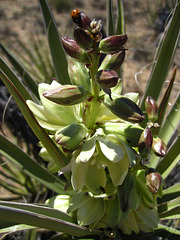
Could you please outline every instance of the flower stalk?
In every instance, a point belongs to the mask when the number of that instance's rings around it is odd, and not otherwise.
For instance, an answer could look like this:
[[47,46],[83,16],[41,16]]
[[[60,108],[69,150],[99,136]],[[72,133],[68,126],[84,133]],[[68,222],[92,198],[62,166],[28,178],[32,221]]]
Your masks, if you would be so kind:
[[[115,90],[120,83],[118,73],[125,57],[125,50],[124,45],[127,40],[127,35],[113,35],[102,39],[101,28],[101,21],[91,21],[85,13],[74,10],[71,17],[77,25],[74,30],[74,36],[75,40],[65,36],[62,39],[62,44],[68,56],[68,70],[72,85],[62,85],[54,81],[49,85],[41,85],[39,90],[42,106],[32,103],[28,104],[41,124],[50,131],[54,140],[60,149],[68,156],[69,164],[58,170],[62,174],[68,171],[71,172],[71,186],[75,193],[70,196],[70,204],[66,211],[74,216],[78,224],[87,226],[91,229],[105,229],[105,232],[110,226],[113,230],[118,229],[127,234],[152,231],[156,227],[158,222],[156,206],[156,198],[154,194],[158,194],[161,190],[161,179],[158,173],[146,174],[149,168],[146,164],[152,151],[160,155],[165,153],[165,147],[161,139],[154,138],[151,130],[155,125],[157,110],[155,102],[149,97],[146,102],[147,113],[150,121],[145,129],[138,124],[143,121],[145,117],[138,105],[138,94],[130,93],[123,95]],[[152,216],[152,225],[145,224],[143,229],[141,223],[148,213]],[[54,115],[48,115],[49,109],[54,109]],[[48,157],[49,165],[52,169],[52,159]],[[100,57],[105,54],[104,60],[100,63]],[[132,219],[134,224],[130,224]]]

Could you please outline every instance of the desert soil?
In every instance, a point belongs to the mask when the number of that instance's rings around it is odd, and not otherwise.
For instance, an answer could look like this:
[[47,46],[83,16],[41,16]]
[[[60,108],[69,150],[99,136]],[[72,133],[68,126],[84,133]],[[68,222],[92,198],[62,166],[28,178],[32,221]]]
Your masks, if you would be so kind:
[[[149,73],[151,68],[156,47],[160,36],[160,32],[157,33],[150,25],[145,17],[143,17],[142,11],[145,7],[145,0],[137,0],[133,1],[129,0],[124,0],[124,4],[126,24],[126,32],[128,35],[128,41],[126,45],[127,50],[124,71],[124,91],[138,91],[142,92],[148,79]],[[13,49],[18,48],[17,42],[17,38],[26,42],[31,41],[37,32],[44,35],[43,25],[43,21],[38,2],[37,0],[0,0],[0,41],[8,47],[13,53]],[[102,19],[102,23],[106,25],[105,15],[106,17],[106,0],[80,0],[68,1],[71,3],[69,8],[61,12],[57,12],[52,3],[56,1],[49,0],[50,5],[54,15],[61,35],[72,35],[74,25],[71,20],[70,15],[71,10],[76,6],[86,12],[91,19]],[[178,69],[178,73],[176,79],[176,83],[174,87],[174,96],[176,96],[180,88],[178,84],[180,74]],[[180,49],[178,49],[172,67],[176,65],[180,66]],[[135,81],[135,75],[143,69],[142,74],[137,74],[139,83],[140,89]],[[170,75],[172,72],[171,68]],[[168,81],[170,74],[167,79]]]

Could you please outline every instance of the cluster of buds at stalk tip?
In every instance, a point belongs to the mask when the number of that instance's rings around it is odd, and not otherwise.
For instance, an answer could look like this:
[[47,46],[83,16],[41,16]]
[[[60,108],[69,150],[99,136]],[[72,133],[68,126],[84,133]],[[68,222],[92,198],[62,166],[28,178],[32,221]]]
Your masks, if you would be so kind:
[[[62,37],[62,44],[66,52],[70,57],[74,58],[78,61],[84,63],[88,67],[92,67],[92,56],[96,51],[97,56],[95,57],[99,58],[101,54],[107,54],[107,55],[102,63],[99,67],[99,71],[105,71],[97,74],[97,82],[101,88],[105,93],[109,94],[111,99],[111,92],[110,88],[114,87],[118,82],[118,76],[111,71],[117,71],[121,66],[124,60],[125,54],[125,48],[123,47],[127,40],[127,34],[117,35],[113,35],[102,39],[102,35],[101,30],[102,26],[101,21],[91,20],[89,18],[84,12],[80,12],[78,9],[74,9],[71,15],[73,20],[77,25],[74,30],[74,39],[66,36]],[[111,72],[113,74],[113,76],[110,76]]]

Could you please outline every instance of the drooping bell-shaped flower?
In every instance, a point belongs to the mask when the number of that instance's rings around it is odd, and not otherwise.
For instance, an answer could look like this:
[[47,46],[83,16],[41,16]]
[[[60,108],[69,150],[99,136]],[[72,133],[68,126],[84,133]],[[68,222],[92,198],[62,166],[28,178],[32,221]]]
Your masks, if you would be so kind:
[[60,105],[49,100],[42,95],[46,91],[50,91],[58,88],[62,86],[62,85],[55,81],[54,81],[50,84],[43,83],[39,84],[39,94],[41,102],[41,105],[35,103],[35,102],[28,100],[27,103],[29,107],[34,114],[40,125],[46,129],[52,131],[50,132],[55,132],[60,129],[68,125],[73,123],[82,122],[82,118],[80,114],[80,108],[81,108],[80,104],[77,104],[72,106],[68,106],[64,107],[63,105]]
[[72,184],[75,190],[84,190],[89,191],[95,194],[99,194],[102,192],[102,188],[106,190],[107,178],[105,169],[107,168],[113,185],[117,186],[122,184],[125,178],[129,167],[132,163],[134,159],[135,162],[136,157],[132,149],[117,137],[114,135],[101,135],[97,134],[88,140],[86,140],[80,152],[77,151],[74,155],[71,161],[72,179]]

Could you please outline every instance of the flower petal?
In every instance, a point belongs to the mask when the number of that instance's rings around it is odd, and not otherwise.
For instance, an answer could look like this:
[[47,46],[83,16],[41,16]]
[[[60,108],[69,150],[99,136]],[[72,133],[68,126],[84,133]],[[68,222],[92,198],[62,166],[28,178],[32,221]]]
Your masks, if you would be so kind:
[[96,137],[95,135],[86,141],[85,142],[80,153],[76,159],[76,162],[78,163],[82,162],[80,163],[85,163],[91,158],[95,151],[96,143]]
[[98,168],[97,164],[92,165],[90,164],[87,175],[85,180],[85,184],[88,189],[95,194],[100,194],[102,192],[101,187],[104,188],[106,185],[106,178],[105,169],[102,167]]
[[79,225],[83,225],[86,226],[92,224],[94,225],[99,219],[101,219],[104,213],[105,208],[105,204],[103,200],[104,199],[96,199],[89,197],[89,201],[81,207],[78,209],[77,214],[77,220]]
[[124,158],[120,161],[116,163],[112,162],[109,161],[108,164],[108,168],[110,176],[112,181],[115,186],[120,185],[122,184],[127,174],[129,166],[129,160],[127,154],[125,154]]
[[119,140],[115,135],[112,135],[108,137],[108,135],[106,136],[97,136],[101,150],[105,157],[109,159],[111,161],[115,163],[120,161],[124,156],[125,152],[124,147]]
[[78,162],[77,164],[76,159],[74,156],[71,161],[72,161],[72,171],[71,182],[74,190],[82,190],[85,184],[85,180],[89,167],[89,162],[85,163]]
[[50,115],[48,111],[42,106],[35,103],[33,101],[27,100],[26,102],[28,106],[31,110],[35,116],[37,120],[42,127],[52,131],[56,131],[60,129],[62,125],[63,128],[66,125],[65,122],[61,121],[57,118],[52,115]]
[[95,122],[102,122],[115,120],[119,120],[119,118],[115,115],[103,104],[102,103],[98,110],[98,113],[96,117]]

